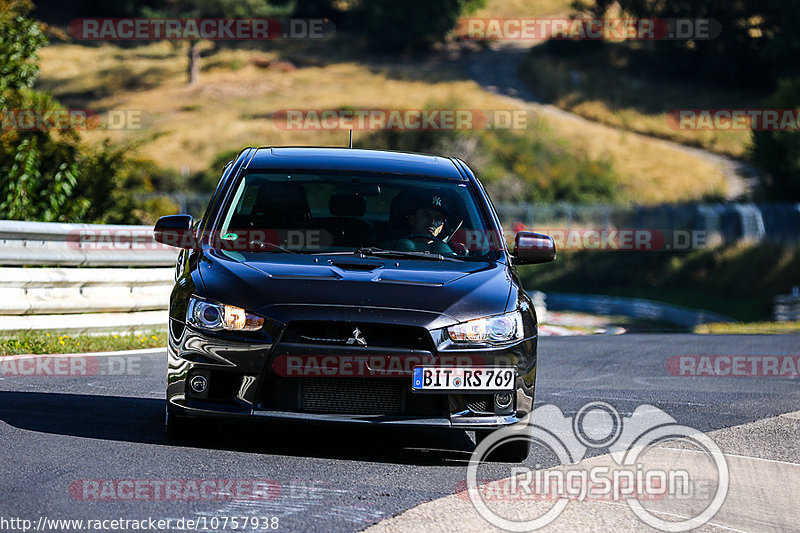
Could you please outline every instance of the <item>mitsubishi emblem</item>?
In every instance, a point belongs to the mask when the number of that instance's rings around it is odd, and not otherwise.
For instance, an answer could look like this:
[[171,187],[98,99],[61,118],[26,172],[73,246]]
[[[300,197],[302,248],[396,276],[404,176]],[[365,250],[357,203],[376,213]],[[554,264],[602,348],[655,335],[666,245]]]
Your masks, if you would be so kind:
[[366,346],[367,344],[366,340],[362,335],[358,327],[353,330],[353,336],[347,340],[346,344],[350,345],[357,344],[361,346]]

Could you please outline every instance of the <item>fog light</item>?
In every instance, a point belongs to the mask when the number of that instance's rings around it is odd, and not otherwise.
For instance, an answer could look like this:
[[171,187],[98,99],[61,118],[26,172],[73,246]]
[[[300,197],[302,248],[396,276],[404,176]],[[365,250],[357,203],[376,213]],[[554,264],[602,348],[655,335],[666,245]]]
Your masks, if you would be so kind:
[[508,393],[495,394],[495,404],[501,409],[507,408],[511,405],[512,401],[512,394]]
[[200,375],[196,375],[190,379],[190,386],[192,390],[196,393],[200,394],[205,392],[208,386],[208,380],[204,376]]

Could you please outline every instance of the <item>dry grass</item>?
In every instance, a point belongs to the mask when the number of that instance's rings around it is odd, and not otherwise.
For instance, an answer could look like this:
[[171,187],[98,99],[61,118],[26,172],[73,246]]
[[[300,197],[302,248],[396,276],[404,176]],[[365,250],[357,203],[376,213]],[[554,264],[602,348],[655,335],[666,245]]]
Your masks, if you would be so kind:
[[[343,61],[320,66],[308,66],[289,72],[254,67],[250,59],[275,56],[274,51],[222,50],[203,58],[200,81],[192,86],[185,85],[185,54],[168,43],[156,43],[127,50],[108,44],[96,48],[62,43],[43,49],[40,87],[51,90],[68,106],[102,110],[144,110],[152,121],[145,129],[83,132],[86,139],[95,143],[108,136],[115,141],[141,141],[140,154],[167,168],[203,171],[217,153],[250,145],[345,145],[348,135],[347,131],[288,131],[277,128],[267,116],[278,110],[290,108],[420,108],[445,101],[461,108],[482,109],[508,109],[513,106],[453,72],[455,65],[444,62],[428,64],[405,62],[378,65]],[[712,164],[598,124],[582,124],[568,117],[546,114],[542,117],[551,130],[572,148],[594,157],[611,157],[625,197],[647,203],[695,199],[724,190],[724,183]],[[355,132],[356,138],[367,133]]]
[[557,136],[569,140],[570,144],[576,147],[593,158],[612,157],[615,169],[620,179],[620,186],[628,197],[641,204],[649,204],[696,199],[709,196],[723,197],[726,189],[725,178],[716,166],[702,159],[644,137],[606,126],[543,111],[543,117]]
[[673,82],[652,80],[623,73],[616,67],[604,64],[600,58],[585,57],[573,59],[549,55],[536,49],[535,55],[529,56],[522,66],[521,74],[535,95],[559,107],[594,121],[646,135],[665,139],[735,157],[743,157],[751,146],[752,138],[750,131],[700,130],[681,130],[673,128],[667,120],[667,111],[678,109],[751,107],[762,99],[758,96],[737,91],[706,87],[677,80]]
[[693,332],[701,334],[734,334],[739,335],[770,334],[793,334],[800,333],[800,322],[753,322],[749,323],[712,323],[696,326]]
[[485,7],[478,11],[473,16],[481,18],[496,17],[501,18],[524,17],[540,17],[565,15],[569,13],[572,0],[488,0]]

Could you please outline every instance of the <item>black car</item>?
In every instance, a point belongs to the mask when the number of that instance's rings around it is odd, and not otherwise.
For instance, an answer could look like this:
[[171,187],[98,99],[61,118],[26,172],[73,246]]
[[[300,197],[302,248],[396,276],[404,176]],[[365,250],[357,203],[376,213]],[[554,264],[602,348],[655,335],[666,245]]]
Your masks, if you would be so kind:
[[[518,423],[532,410],[537,358],[537,319],[531,300],[522,288],[514,265],[552,261],[555,257],[554,241],[545,235],[518,232],[513,252],[507,249],[500,222],[481,183],[461,159],[354,148],[245,148],[225,169],[204,216],[196,225],[187,214],[160,218],[153,234],[157,241],[182,247],[176,267],[176,283],[170,300],[166,427],[170,436],[182,435],[201,417],[255,418],[474,430],[480,439],[493,430]],[[527,457],[528,442],[506,452],[510,461]]]

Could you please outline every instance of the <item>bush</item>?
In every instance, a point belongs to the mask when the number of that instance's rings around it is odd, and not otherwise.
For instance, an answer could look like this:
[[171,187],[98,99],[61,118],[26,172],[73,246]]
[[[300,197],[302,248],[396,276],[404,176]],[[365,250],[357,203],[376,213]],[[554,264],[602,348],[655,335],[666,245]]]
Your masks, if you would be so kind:
[[362,22],[362,27],[370,41],[376,47],[408,50],[424,48],[441,39],[454,28],[462,13],[471,11],[483,5],[483,0],[364,0],[359,12]]
[[459,157],[469,164],[485,185],[493,201],[514,202],[543,202],[564,201],[578,203],[621,201],[616,185],[617,179],[610,160],[594,160],[573,151],[566,144],[554,139],[541,127],[537,130],[518,133],[507,130],[485,130],[480,132],[382,131],[356,142],[358,147],[377,148],[434,154]]
[[[152,163],[135,159],[130,154],[132,146],[115,146],[107,141],[97,148],[84,145],[73,128],[59,130],[7,127],[5,121],[0,137],[0,219],[64,222],[137,223],[140,219],[136,212],[135,194],[153,190],[152,174],[159,175]],[[36,51],[47,42],[37,21],[26,17],[33,5],[22,0],[4,2],[0,20],[0,108],[8,110],[55,110],[64,109],[48,94],[30,89],[39,72]]]
[[[800,201],[800,137],[797,131],[753,131],[752,160],[767,172],[762,178],[763,189],[768,199],[778,201]],[[800,109],[800,77],[790,80],[785,80],[780,83],[778,88],[765,107],[781,109]]]

